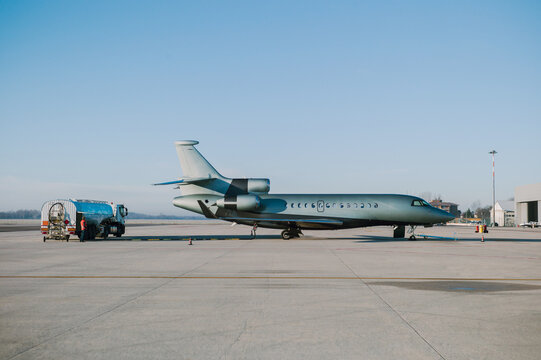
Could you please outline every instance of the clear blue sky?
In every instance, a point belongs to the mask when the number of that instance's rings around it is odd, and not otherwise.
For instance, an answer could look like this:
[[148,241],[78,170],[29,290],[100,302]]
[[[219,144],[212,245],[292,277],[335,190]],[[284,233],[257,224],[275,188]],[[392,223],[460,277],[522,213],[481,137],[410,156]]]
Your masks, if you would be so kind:
[[148,185],[177,178],[181,173],[172,141],[183,139],[199,139],[199,150],[226,176],[270,177],[272,192],[305,193],[435,193],[465,209],[475,201],[491,204],[491,149],[497,149],[497,199],[512,198],[515,186],[541,182],[541,2],[537,1],[271,1],[267,2],[183,1],[0,1],[0,210],[37,209],[49,198],[82,197],[123,202],[136,212],[181,214],[170,202],[179,190]]

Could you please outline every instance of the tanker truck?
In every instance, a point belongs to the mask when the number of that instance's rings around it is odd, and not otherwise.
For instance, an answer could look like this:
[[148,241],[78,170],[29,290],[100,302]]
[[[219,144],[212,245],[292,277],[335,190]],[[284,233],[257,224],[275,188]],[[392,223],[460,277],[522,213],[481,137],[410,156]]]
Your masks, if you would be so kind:
[[[44,243],[47,239],[65,240],[69,241],[70,235],[77,235],[81,241],[98,237],[105,239],[110,235],[114,235],[118,237],[125,233],[125,218],[128,214],[128,209],[122,204],[115,204],[106,201],[71,199],[68,200],[62,199],[46,201],[43,205],[41,211],[41,231]],[[85,232],[85,239],[81,239],[81,232],[80,223],[83,216],[85,217],[87,228]]]

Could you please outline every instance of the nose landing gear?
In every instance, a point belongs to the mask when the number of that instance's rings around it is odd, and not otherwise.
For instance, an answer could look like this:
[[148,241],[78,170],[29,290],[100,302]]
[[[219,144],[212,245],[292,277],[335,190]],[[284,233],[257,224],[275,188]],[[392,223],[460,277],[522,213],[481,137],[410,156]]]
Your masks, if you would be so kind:
[[411,225],[409,230],[407,231],[412,235],[409,238],[409,240],[414,241],[417,239],[415,234],[415,230],[417,226]]

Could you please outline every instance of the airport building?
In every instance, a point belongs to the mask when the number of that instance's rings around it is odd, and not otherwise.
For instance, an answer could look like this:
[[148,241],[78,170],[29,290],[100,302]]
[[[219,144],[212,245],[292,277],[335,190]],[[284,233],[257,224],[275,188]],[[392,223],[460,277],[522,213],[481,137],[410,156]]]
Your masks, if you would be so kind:
[[461,216],[458,210],[458,205],[454,203],[448,202],[444,202],[439,199],[434,200],[430,201],[430,205],[448,212],[452,214],[453,216],[457,217]]
[[540,215],[541,213],[541,183],[520,186],[515,188],[515,196],[516,218],[515,223],[518,225],[532,222],[541,223]]
[[[495,222],[500,226],[512,227],[515,226],[515,202],[512,200],[498,200],[495,205]],[[491,210],[491,223],[494,223],[493,214]]]

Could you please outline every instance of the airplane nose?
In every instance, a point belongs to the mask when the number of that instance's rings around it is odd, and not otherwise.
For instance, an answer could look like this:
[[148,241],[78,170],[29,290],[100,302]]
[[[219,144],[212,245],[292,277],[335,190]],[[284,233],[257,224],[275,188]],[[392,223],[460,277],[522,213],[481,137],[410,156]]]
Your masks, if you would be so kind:
[[454,216],[448,212],[445,211],[440,209],[436,209],[438,213],[437,215],[440,221],[443,222],[447,222],[452,220],[455,219],[455,216]]

